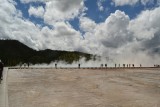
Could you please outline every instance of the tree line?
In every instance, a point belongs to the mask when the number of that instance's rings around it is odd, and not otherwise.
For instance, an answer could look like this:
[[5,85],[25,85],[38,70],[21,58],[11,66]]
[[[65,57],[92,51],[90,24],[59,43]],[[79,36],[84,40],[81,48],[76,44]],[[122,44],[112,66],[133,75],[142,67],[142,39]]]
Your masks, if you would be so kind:
[[73,52],[65,51],[51,50],[49,49],[37,51],[27,46],[16,40],[0,40],[0,59],[4,62],[5,66],[15,66],[21,63],[25,63],[36,64],[46,63],[48,64],[52,62],[53,61],[64,61],[68,63],[72,63],[74,61],[78,61],[83,57],[87,60],[85,61],[91,60],[93,57],[93,55],[80,52]]

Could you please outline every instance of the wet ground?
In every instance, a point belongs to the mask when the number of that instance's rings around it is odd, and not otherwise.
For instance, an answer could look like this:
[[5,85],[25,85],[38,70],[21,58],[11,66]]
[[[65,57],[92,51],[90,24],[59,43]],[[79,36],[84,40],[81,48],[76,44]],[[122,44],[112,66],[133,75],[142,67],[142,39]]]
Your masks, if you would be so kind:
[[8,72],[8,87],[9,103],[9,107],[160,107],[160,69],[156,68],[148,68],[143,69],[97,69],[93,70],[89,69],[10,69]]

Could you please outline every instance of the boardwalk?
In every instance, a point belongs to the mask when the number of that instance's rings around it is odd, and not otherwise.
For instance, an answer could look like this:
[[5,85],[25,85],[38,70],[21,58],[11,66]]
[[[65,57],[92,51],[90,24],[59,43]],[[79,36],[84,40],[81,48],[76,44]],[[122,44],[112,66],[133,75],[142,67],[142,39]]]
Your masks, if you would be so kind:
[[8,75],[8,85],[9,103],[9,107],[160,107],[160,69],[156,68],[145,68],[143,69],[10,69]]
[[0,85],[0,107],[8,107],[8,96],[7,83],[7,70],[9,69],[5,68],[4,69],[3,76],[3,80],[1,84]]

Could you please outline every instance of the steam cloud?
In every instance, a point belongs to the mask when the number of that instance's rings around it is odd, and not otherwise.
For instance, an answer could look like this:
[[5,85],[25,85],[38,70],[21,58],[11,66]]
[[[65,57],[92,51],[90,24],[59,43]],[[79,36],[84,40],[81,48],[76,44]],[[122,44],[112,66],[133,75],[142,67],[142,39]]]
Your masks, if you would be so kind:
[[[44,3],[47,7],[40,7],[44,14],[39,14],[38,8],[29,8],[35,11],[32,11],[31,15],[42,18],[45,24],[52,26],[51,28],[48,26],[43,26],[36,24],[29,20],[24,18],[21,11],[16,8],[16,2],[12,0],[0,0],[0,39],[16,39],[30,47],[37,50],[46,49],[60,50],[75,51],[87,52],[88,53],[100,55],[112,59],[109,63],[113,63],[121,64],[126,63],[142,64],[145,66],[152,66],[160,63],[160,42],[159,44],[160,38],[160,7],[158,6],[151,10],[145,10],[140,13],[136,18],[130,19],[128,15],[122,11],[118,10],[108,16],[104,22],[97,24],[93,20],[88,18],[84,16],[86,8],[83,0],[58,0],[54,1],[50,0],[36,0]],[[78,17],[80,21],[80,29],[84,32],[83,34],[79,31],[76,30],[70,25],[69,20],[74,18]],[[86,62],[85,63],[83,59],[79,61],[84,66],[88,64],[88,66],[99,66],[100,63],[107,63],[107,61],[98,62]],[[34,0],[21,0],[22,3],[34,2]],[[72,64],[78,66],[76,62]],[[117,0],[112,0],[115,2]]]

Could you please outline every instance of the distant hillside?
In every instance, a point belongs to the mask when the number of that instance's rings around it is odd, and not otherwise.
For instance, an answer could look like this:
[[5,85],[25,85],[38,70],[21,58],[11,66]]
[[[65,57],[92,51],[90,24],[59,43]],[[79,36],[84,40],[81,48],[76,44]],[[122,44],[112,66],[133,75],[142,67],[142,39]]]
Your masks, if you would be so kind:
[[88,60],[89,60],[94,57],[93,56],[93,55],[80,52],[72,52],[64,51],[48,50],[50,49],[45,50],[37,51],[30,48],[23,44],[18,41],[14,40],[0,40],[0,59],[4,62],[6,66],[14,66],[20,63],[30,63],[35,64],[48,63],[48,64],[53,61],[57,61],[62,60],[67,62],[68,63],[72,63],[74,61],[78,61],[81,57],[85,57],[87,61]]

